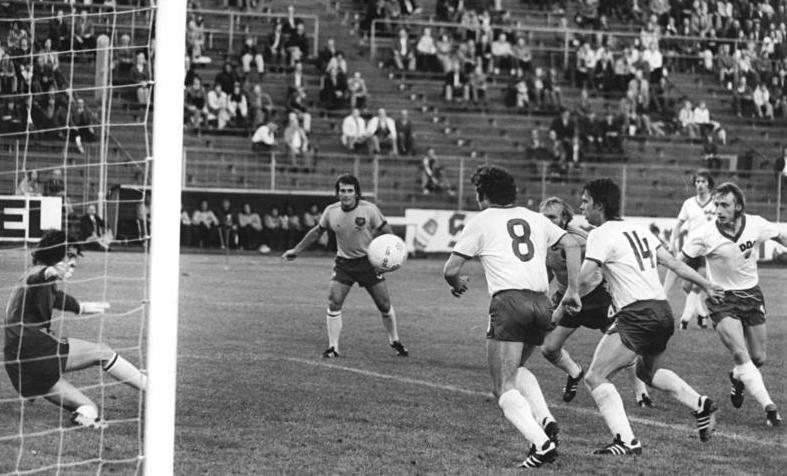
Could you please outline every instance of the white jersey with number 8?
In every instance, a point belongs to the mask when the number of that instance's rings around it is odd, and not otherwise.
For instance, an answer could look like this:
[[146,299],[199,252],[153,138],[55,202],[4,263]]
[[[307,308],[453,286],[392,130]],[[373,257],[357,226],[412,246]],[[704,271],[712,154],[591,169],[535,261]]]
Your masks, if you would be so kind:
[[590,231],[587,240],[585,259],[597,262],[601,267],[615,306],[619,310],[631,303],[644,300],[665,300],[666,296],[659,277],[656,252],[661,243],[646,227],[620,220],[611,220]]
[[525,289],[537,292],[546,292],[549,286],[546,268],[546,257],[549,248],[558,242],[566,232],[542,215],[523,207],[491,207],[474,216],[466,225],[452,252],[468,259],[479,257],[486,275],[490,296],[502,290]]

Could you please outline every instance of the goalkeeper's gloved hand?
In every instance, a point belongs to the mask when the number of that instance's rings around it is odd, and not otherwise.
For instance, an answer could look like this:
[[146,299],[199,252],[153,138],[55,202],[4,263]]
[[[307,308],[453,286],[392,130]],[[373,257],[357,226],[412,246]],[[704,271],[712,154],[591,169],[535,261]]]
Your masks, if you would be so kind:
[[80,314],[91,314],[104,313],[111,305],[107,302],[80,302]]

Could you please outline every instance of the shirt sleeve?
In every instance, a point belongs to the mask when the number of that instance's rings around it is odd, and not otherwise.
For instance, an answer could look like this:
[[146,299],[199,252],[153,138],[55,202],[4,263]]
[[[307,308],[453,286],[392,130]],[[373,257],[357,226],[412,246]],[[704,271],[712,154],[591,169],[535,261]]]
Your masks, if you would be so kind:
[[587,238],[585,254],[585,259],[592,260],[602,266],[608,259],[608,247],[606,242],[609,241],[604,238],[598,230],[591,230]]
[[759,231],[758,236],[761,241],[765,241],[776,238],[780,235],[780,230],[777,225],[757,215],[758,231]]
[[369,208],[369,221],[370,229],[374,231],[385,225],[387,222],[385,218],[379,208],[372,204]]
[[477,219],[471,219],[465,226],[453,249],[453,253],[468,259],[478,256],[482,250],[482,235],[483,227],[479,225]]
[[559,227],[552,222],[548,219],[545,218],[541,221],[545,224],[543,228],[545,231],[547,245],[550,247],[554,246],[563,236],[567,234],[567,231]]
[[75,314],[79,314],[80,310],[80,305],[76,299],[60,290],[58,290],[55,296],[54,305],[54,309],[67,311]]
[[688,214],[687,205],[685,201],[681,208],[679,213],[677,219],[684,222],[688,220]]
[[690,233],[683,245],[682,252],[687,258],[695,258],[706,255],[708,251],[708,247],[702,231],[706,227],[702,227]]

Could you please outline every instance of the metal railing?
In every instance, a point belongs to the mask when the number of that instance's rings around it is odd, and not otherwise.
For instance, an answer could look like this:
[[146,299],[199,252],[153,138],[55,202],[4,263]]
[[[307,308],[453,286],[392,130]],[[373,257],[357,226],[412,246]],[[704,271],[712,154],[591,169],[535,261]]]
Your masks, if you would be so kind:
[[[622,213],[631,216],[675,216],[683,201],[695,193],[690,179],[698,167],[635,164],[585,163],[571,168],[567,173],[556,172],[551,163],[508,158],[439,157],[443,179],[449,187],[441,193],[424,194],[421,184],[421,159],[397,156],[320,153],[313,164],[304,164],[300,157],[294,165],[287,154],[279,151],[240,153],[236,150],[200,148],[185,148],[183,188],[204,188],[227,187],[263,193],[277,191],[324,191],[331,194],[336,176],[350,172],[360,178],[364,190],[372,193],[378,204],[388,210],[400,211],[404,208],[436,208],[462,210],[475,210],[475,193],[468,180],[478,166],[492,164],[506,167],[515,177],[520,190],[520,202],[534,208],[547,196],[558,195],[577,205],[583,183],[594,178],[609,177],[619,183],[623,192]],[[733,181],[740,184],[747,196],[747,211],[761,215],[771,220],[780,221],[784,178],[769,172],[740,169],[736,170],[717,170],[713,172],[716,182]]]

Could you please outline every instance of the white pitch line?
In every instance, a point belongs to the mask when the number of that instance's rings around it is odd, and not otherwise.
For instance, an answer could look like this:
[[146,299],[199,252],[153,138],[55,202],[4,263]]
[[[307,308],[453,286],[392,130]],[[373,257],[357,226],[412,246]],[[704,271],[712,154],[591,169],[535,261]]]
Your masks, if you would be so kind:
[[[319,367],[334,369],[375,378],[391,380],[401,383],[414,385],[471,396],[492,397],[492,393],[468,389],[448,384],[442,384],[390,374],[385,374],[373,371],[338,365],[321,361],[267,354],[250,354],[244,353],[236,356],[244,360],[275,360],[284,361]],[[787,444],[776,441],[766,440],[748,436],[723,432],[717,430],[713,436],[760,446],[772,446],[787,448]],[[629,420],[633,422],[654,427],[684,432],[689,431],[694,431],[694,429],[683,425],[671,424],[649,419],[629,416]],[[584,415],[598,417],[599,413],[595,410],[576,406],[570,406],[559,404],[550,404],[551,408],[570,411]],[[209,359],[215,361],[217,356],[214,354],[209,357],[194,355],[182,356],[188,358]],[[219,355],[219,359],[228,356],[224,355]]]

